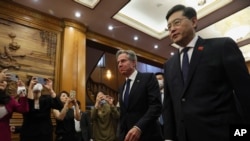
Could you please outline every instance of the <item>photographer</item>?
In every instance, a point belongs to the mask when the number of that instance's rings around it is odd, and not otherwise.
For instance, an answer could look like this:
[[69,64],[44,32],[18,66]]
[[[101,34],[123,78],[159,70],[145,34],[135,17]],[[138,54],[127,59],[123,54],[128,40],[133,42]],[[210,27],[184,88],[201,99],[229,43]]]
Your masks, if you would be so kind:
[[[76,100],[74,96],[69,96],[69,93],[65,91],[63,91],[59,93],[58,97],[57,97],[61,104],[61,108],[60,106],[59,110],[55,109],[53,109],[53,113],[56,119],[56,141],[76,141],[76,138],[75,133],[76,135],[74,119],[77,119],[75,120],[80,121],[80,110]],[[74,106],[75,110],[73,108]]]
[[[10,76],[7,74],[6,73],[7,69],[0,71],[0,130],[1,128],[0,137],[1,141],[11,141],[10,121],[10,119],[12,116],[13,112],[17,112],[22,113],[28,112],[29,108],[28,106],[27,97],[22,92],[19,96],[19,102],[18,102],[11,96],[7,93],[7,89],[9,88],[9,82],[8,80]],[[17,81],[17,85],[20,86],[20,81]]]
[[96,99],[96,102],[94,107],[91,111],[91,119],[93,123],[93,137],[95,141],[115,141],[116,139],[116,129],[114,121],[116,121],[119,117],[120,115],[118,111],[116,106],[113,104],[114,98],[108,95],[106,95],[102,92],[98,92]]
[[[58,107],[57,101],[56,99],[56,95],[53,89],[53,84],[52,80],[46,78],[44,82],[42,82],[38,81],[38,77],[32,77],[28,82],[28,96],[27,94],[30,112],[23,114],[23,124],[21,128],[22,128],[20,132],[20,141],[52,141],[53,139],[52,135],[53,133],[53,128],[51,118],[51,108],[55,108]],[[48,90],[50,94],[42,94],[42,90],[45,88]]]

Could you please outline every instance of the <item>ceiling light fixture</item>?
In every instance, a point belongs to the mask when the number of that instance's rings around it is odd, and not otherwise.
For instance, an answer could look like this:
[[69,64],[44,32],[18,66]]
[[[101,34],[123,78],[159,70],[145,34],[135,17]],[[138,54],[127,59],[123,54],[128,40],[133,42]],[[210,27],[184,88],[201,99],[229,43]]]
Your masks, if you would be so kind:
[[109,25],[108,27],[108,31],[109,29],[110,31],[114,29],[115,28],[111,25]]
[[206,4],[206,0],[198,0],[198,6],[202,6]]
[[81,13],[79,12],[75,12],[75,17],[79,18],[80,16],[81,18]]
[[140,38],[138,36],[134,36],[134,40],[136,41]]
[[154,48],[157,49],[158,47],[158,45],[154,45]]
[[101,1],[99,0],[73,0],[76,2],[83,5],[92,9]]

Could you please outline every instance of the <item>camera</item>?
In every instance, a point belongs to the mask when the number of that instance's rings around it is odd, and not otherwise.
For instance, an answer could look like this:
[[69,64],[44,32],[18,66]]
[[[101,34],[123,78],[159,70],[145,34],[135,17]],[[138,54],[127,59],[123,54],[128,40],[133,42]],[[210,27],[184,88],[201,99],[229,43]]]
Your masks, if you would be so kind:
[[101,105],[105,104],[106,102],[105,98],[104,100],[103,98],[100,102]]

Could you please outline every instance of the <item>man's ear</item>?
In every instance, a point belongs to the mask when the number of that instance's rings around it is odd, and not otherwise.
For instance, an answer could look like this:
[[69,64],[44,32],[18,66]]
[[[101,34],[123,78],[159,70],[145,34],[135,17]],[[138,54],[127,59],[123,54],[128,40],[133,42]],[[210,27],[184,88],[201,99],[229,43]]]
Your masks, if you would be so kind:
[[133,63],[133,67],[136,68],[136,61],[132,61]]
[[191,20],[193,25],[194,29],[197,29],[197,25],[198,21],[197,17],[193,17],[189,20]]

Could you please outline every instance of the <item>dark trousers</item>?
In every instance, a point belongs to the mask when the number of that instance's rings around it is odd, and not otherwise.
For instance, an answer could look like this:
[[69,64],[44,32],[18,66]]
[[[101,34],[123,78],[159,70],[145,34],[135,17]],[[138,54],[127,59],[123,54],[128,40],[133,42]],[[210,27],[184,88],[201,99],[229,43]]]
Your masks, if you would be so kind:
[[83,141],[82,134],[81,132],[77,132],[76,131],[75,136],[76,141]]
[[41,136],[31,136],[33,137],[29,136],[22,136],[20,137],[20,141],[53,141],[53,139],[52,135],[41,135],[43,136],[39,135]]
[[56,141],[77,141],[75,137],[75,134],[67,134],[65,135],[57,135],[56,137]]

